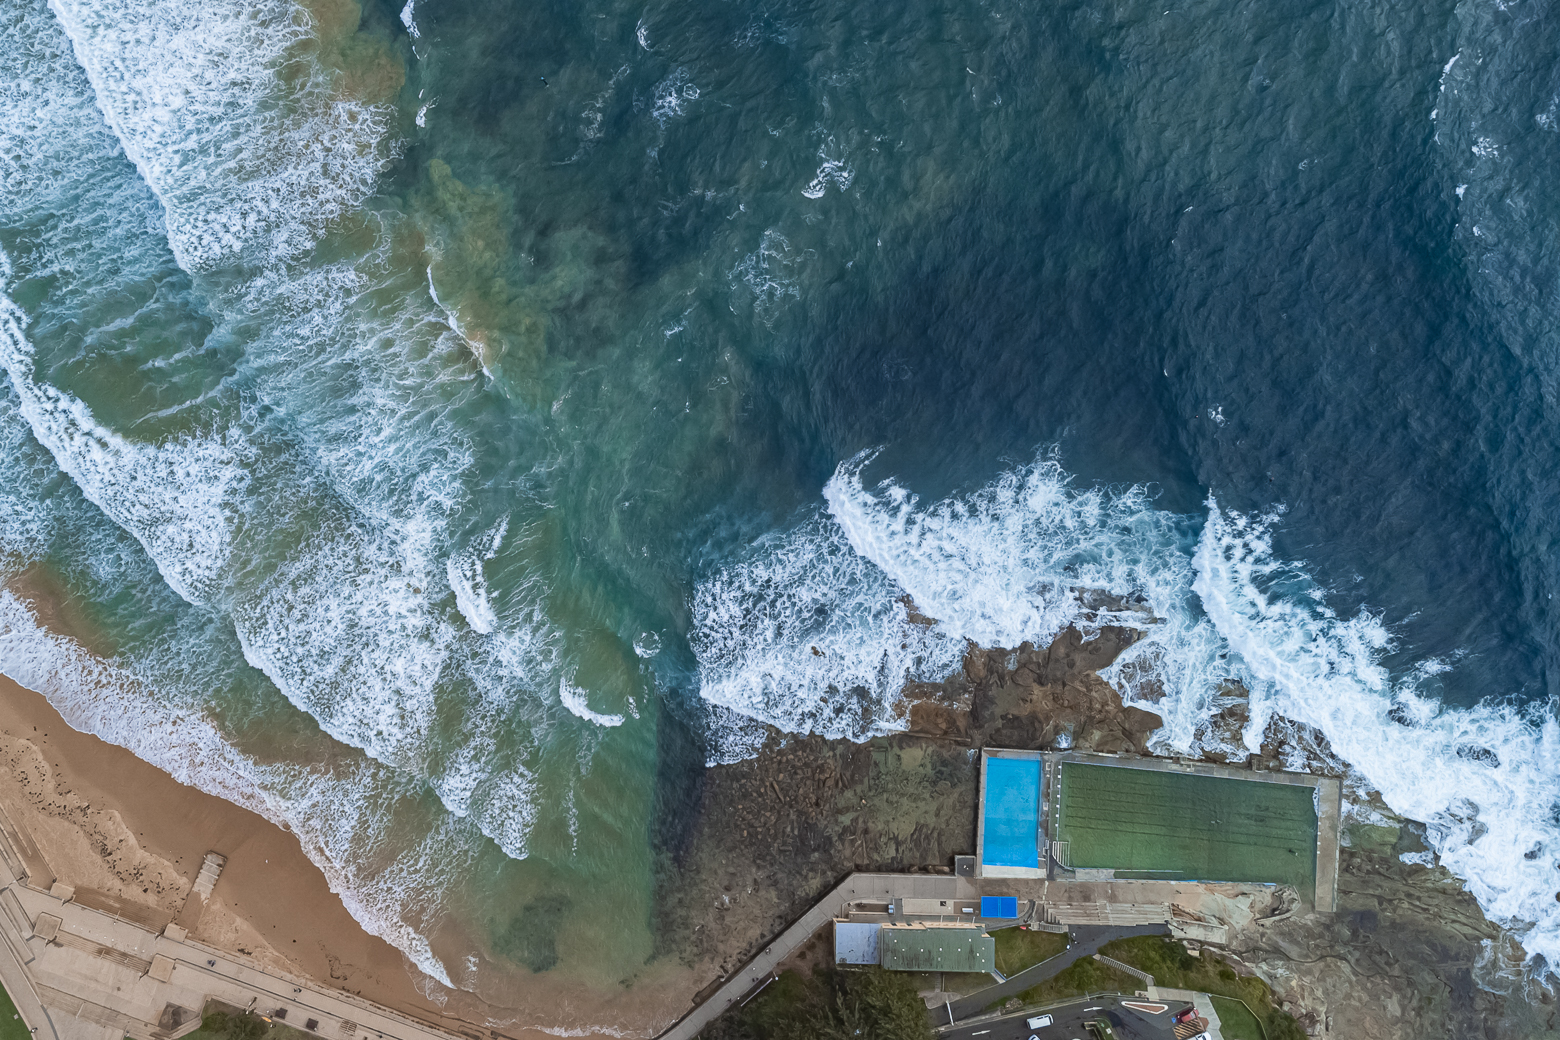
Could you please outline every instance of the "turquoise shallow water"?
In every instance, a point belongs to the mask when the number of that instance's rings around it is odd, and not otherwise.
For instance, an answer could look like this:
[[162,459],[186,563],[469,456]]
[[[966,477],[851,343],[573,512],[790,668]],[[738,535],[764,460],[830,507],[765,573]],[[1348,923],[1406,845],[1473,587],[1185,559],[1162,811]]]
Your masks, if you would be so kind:
[[[1089,589],[1135,599],[1160,619],[1109,678],[1166,717],[1160,748],[1189,753],[1222,740],[1206,726],[1236,680],[1251,693],[1253,746],[1267,727],[1305,723],[1396,810],[1425,822],[1441,859],[1545,962],[1560,954],[1554,651],[1556,90],[1549,8],[1101,3],[518,5],[431,0],[406,5],[13,0],[5,8],[0,243],[7,257],[0,407],[0,569],[48,568],[87,607],[93,633],[47,633],[15,594],[0,597],[0,669],[46,692],[73,722],[294,828],[358,918],[445,984],[490,992],[516,973],[556,972],[616,985],[656,956],[650,910],[700,769],[752,753],[763,726],[856,738],[894,728],[899,687],[952,671],[966,641],[1008,646],[1114,620]],[[938,625],[907,625],[905,597]]]

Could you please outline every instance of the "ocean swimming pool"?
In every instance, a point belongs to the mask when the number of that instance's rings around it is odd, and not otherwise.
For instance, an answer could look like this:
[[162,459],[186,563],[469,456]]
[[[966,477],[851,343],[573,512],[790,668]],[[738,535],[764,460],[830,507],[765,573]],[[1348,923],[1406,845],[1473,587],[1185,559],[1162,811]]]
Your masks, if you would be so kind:
[[985,763],[982,805],[982,860],[984,867],[1040,868],[1039,848],[1040,760],[1034,759],[990,758]]

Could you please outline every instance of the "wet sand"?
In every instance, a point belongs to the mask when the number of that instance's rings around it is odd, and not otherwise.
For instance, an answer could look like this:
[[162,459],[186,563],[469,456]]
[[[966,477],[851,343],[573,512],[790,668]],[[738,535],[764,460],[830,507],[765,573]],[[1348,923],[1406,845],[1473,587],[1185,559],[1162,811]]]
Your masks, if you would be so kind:
[[268,967],[301,974],[448,1029],[518,1038],[557,1036],[559,1016],[579,1015],[568,1034],[587,1037],[603,1020],[614,1021],[601,1035],[654,1035],[690,1006],[695,972],[663,960],[635,990],[601,993],[572,980],[540,975],[518,981],[505,1008],[435,986],[432,1000],[421,990],[425,983],[396,948],[360,928],[291,834],[252,812],[180,783],[121,748],[70,728],[44,697],[0,675],[0,805],[34,838],[57,879],[147,907],[169,918],[178,912],[208,850],[224,855],[228,862],[192,937]]
[[[206,852],[215,850],[228,860],[194,937],[336,985],[377,1002],[419,1013],[419,1017],[441,1017],[438,1009],[417,992],[399,951],[360,928],[329,888],[322,872],[304,856],[295,837],[254,813],[180,783],[121,748],[70,728],[44,697],[0,675],[0,734],[7,738],[5,809],[33,835],[60,881],[102,889],[119,880],[117,896],[170,911],[182,902]],[[114,860],[100,854],[115,835],[132,837],[139,849],[118,849]],[[49,773],[42,775],[27,751],[27,743],[37,748]],[[153,871],[160,872],[159,884],[134,888]],[[74,842],[62,824],[78,831],[86,842]]]
[[[107,908],[93,893],[128,902],[139,924],[156,929],[179,915],[206,852],[216,851],[228,862],[190,937],[275,970],[302,975],[448,1029],[516,1040],[559,1036],[654,1036],[687,1010],[704,974],[673,957],[657,957],[626,984],[490,963],[478,991],[450,990],[420,974],[398,950],[361,928],[289,831],[243,808],[179,782],[123,748],[71,728],[45,697],[0,674],[0,805],[39,847],[47,861],[46,873],[78,888],[78,901]],[[38,625],[90,653],[110,658],[116,650],[92,624],[80,605],[47,568],[35,565],[4,582],[3,588],[22,599]],[[480,941],[450,920],[430,938],[444,963],[458,966]]]

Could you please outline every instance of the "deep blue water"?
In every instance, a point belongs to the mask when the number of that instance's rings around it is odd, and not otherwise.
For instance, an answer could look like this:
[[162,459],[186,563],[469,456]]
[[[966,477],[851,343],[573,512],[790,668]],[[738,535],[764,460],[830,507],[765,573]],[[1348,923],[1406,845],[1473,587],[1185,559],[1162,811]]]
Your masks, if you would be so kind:
[[[314,4],[14,0],[8,9],[0,242],[9,260],[0,574],[50,567],[100,630],[44,634],[12,595],[0,668],[45,691],[72,720],[304,833],[359,918],[451,985],[496,989],[522,962],[502,938],[533,909],[606,885],[614,913],[573,913],[557,964],[576,977],[629,978],[650,954],[657,837],[682,803],[651,780],[752,754],[761,726],[858,738],[890,729],[903,681],[945,677],[967,640],[1007,646],[1109,621],[1079,605],[1079,589],[1139,598],[1158,620],[1111,681],[1165,716],[1162,751],[1239,750],[1205,724],[1239,692],[1253,705],[1245,747],[1302,722],[1396,811],[1427,823],[1437,854],[1534,953],[1559,954],[1555,566],[1560,81],[1549,5],[910,0],[868,5],[828,2]],[[118,701],[88,695],[86,647],[108,657]],[[156,722],[187,735],[170,750],[136,735]],[[646,924],[602,953],[598,939],[640,915]],[[905,626],[905,595],[939,626]]]

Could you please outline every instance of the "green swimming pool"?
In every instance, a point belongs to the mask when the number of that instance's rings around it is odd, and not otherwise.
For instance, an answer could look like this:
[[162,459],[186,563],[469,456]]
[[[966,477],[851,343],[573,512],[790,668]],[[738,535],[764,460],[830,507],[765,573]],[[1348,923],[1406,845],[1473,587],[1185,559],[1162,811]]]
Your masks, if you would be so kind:
[[1072,762],[1061,764],[1057,837],[1067,844],[1069,862],[1073,868],[1114,868],[1117,878],[1263,882],[1294,885],[1306,900],[1314,900],[1318,820],[1312,787]]

